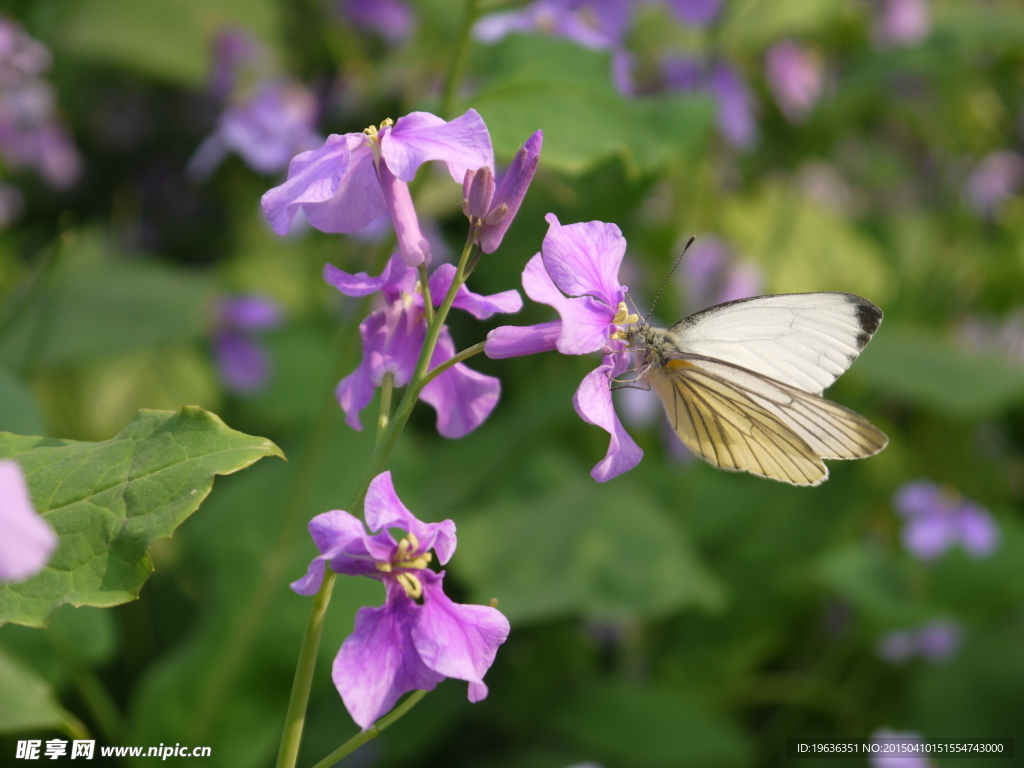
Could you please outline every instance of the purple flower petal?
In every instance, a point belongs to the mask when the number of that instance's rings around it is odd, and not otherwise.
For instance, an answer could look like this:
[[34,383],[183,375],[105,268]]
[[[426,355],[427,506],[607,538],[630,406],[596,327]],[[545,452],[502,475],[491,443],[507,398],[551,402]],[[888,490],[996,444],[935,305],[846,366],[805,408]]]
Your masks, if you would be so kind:
[[412,639],[423,662],[427,667],[448,677],[471,682],[469,697],[471,701],[478,701],[486,696],[487,690],[482,679],[493,662],[498,648],[507,638],[510,630],[509,621],[495,608],[478,605],[464,605],[453,603],[443,592],[443,573],[424,572],[421,577],[424,585],[423,604],[412,632]]
[[364,341],[364,359],[369,360],[369,375],[374,384],[378,386],[382,383],[384,375],[389,372],[394,374],[394,386],[405,386],[411,379],[425,339],[426,327],[421,310],[415,307],[408,308],[399,301],[373,313],[360,327]]
[[341,6],[342,11],[356,27],[377,33],[393,46],[410,37],[415,19],[411,10],[402,0],[345,0]]
[[614,377],[625,371],[629,364],[628,353],[605,354],[603,363],[584,378],[574,396],[574,406],[579,416],[586,422],[600,427],[609,433],[611,438],[606,457],[593,468],[591,476],[599,482],[604,482],[635,467],[643,457],[643,452],[621,425],[613,407],[610,377]]
[[389,281],[395,266],[396,257],[392,257],[385,266],[381,274],[376,277],[371,277],[365,272],[350,274],[339,269],[328,263],[324,265],[323,277],[326,282],[334,286],[343,294],[354,297],[366,296],[381,290]]
[[232,330],[223,330],[215,334],[213,343],[217,366],[224,384],[229,390],[241,394],[253,393],[263,387],[269,375],[270,361],[266,351],[260,343]]
[[894,506],[899,513],[906,516],[928,515],[942,510],[944,504],[941,490],[933,483],[924,480],[920,480],[903,485],[899,490],[894,498]]
[[556,286],[572,297],[589,295],[601,300],[610,307],[613,314],[618,303],[622,298],[622,288],[618,281],[618,272],[627,246],[618,225],[596,221],[561,226],[555,214],[550,213],[544,217],[550,226],[542,245],[544,266]]
[[720,9],[721,0],[670,0],[669,4],[676,16],[684,23],[699,26],[707,25],[715,19]]
[[429,265],[431,259],[431,247],[421,231],[417,215],[407,183],[395,177],[385,159],[381,159],[377,168],[380,185],[395,230],[400,251],[407,266],[416,267],[423,263]]
[[612,332],[611,323],[615,310],[589,297],[567,298],[558,290],[545,268],[542,256],[538,253],[528,263],[523,272],[522,281],[526,293],[535,302],[547,304],[555,308],[561,317],[561,330],[557,345],[557,350],[563,354],[584,354],[601,350],[605,347]]
[[727,142],[740,149],[749,149],[758,141],[758,129],[753,113],[753,96],[738,72],[727,64],[721,63],[714,67],[709,76],[707,86],[717,99],[719,129]]
[[[933,768],[931,761],[924,753],[915,749],[904,754],[897,751],[901,745],[920,745],[922,741],[921,737],[913,732],[896,732],[883,727],[872,733],[871,738],[873,742],[880,745],[879,751],[871,754],[869,761],[870,768]],[[884,750],[887,744],[894,745],[896,749]]]
[[923,560],[933,560],[949,549],[954,543],[957,533],[954,521],[946,514],[939,515],[924,515],[911,518],[905,525],[903,532],[903,539],[904,545],[911,554]]
[[300,154],[290,162],[287,181],[263,194],[262,207],[275,232],[286,235],[300,206],[312,226],[325,232],[340,233],[357,231],[387,213],[387,207],[377,177],[369,138],[360,132],[342,135],[332,134],[321,148]]
[[467,171],[463,183],[463,213],[470,218],[484,218],[490,210],[495,188],[494,173],[486,166],[480,169]]
[[[464,310],[478,319],[487,319],[496,313],[516,313],[522,309],[522,299],[517,290],[504,291],[490,296],[475,294],[462,285],[456,293],[452,306]],[[450,264],[441,264],[428,279],[432,299],[435,305],[439,306],[450,288],[457,268]]]
[[493,359],[500,359],[533,354],[556,350],[563,323],[559,320],[525,327],[515,326],[502,326],[494,329],[488,333],[484,351],[487,356]]
[[[498,379],[478,373],[459,362],[433,380],[421,391],[420,398],[434,407],[437,412],[437,428],[440,435],[450,438],[460,438],[477,428],[490,414],[498,402],[501,387]],[[431,361],[431,369],[451,358],[455,354],[454,344],[446,327],[441,330]]]
[[492,208],[502,204],[508,206],[505,215],[497,224],[485,226],[481,231],[479,240],[483,253],[492,253],[499,247],[505,234],[516,216],[537,168],[543,141],[543,131],[537,130],[527,141],[515,156],[508,170],[502,178],[494,194]]
[[266,297],[254,294],[225,298],[219,303],[218,312],[221,321],[239,330],[259,330],[273,328],[281,322],[281,310],[279,305],[274,301]]
[[427,667],[420,658],[411,634],[420,607],[396,583],[387,583],[388,592],[385,604],[379,608],[363,607],[356,614],[354,631],[344,642],[333,664],[332,677],[349,713],[364,731],[390,709],[404,693],[414,690],[431,690],[444,679],[443,675]]
[[784,116],[791,122],[802,122],[808,115],[821,94],[824,83],[824,66],[821,56],[813,49],[799,46],[790,40],[785,40],[771,47],[766,54],[766,79]]
[[424,523],[414,516],[398,497],[393,485],[390,471],[385,471],[374,478],[367,491],[364,507],[367,526],[373,531],[381,531],[390,528],[399,528],[414,535],[420,541],[419,554],[434,548],[442,565],[448,562],[456,547],[457,540],[454,521],[448,520],[437,523]]
[[[364,358],[353,372],[341,380],[335,390],[335,396],[346,415],[345,421],[348,426],[357,431],[361,431],[362,427],[359,415],[362,410],[372,401],[375,387],[369,373],[369,367],[364,348]],[[363,328],[369,318],[359,327]]]
[[877,646],[877,653],[880,658],[893,664],[903,664],[910,660],[916,652],[916,639],[913,632],[905,629],[888,633],[882,637]]
[[20,464],[13,460],[2,460],[0,464],[0,582],[21,582],[33,576],[45,567],[58,543],[57,537],[48,523],[34,510]]
[[956,622],[947,619],[934,621],[921,627],[917,634],[917,646],[920,653],[925,659],[934,663],[939,663],[947,661],[955,655],[961,646],[963,638],[963,632],[961,628]]
[[463,115],[449,123],[427,112],[414,112],[400,118],[381,140],[381,151],[390,169],[398,179],[407,182],[412,181],[419,166],[426,161],[439,160],[446,162],[453,179],[461,185],[467,171],[487,167],[494,169],[493,151],[488,130],[483,120],[475,110],[470,109]]
[[958,529],[960,541],[965,550],[971,555],[977,558],[985,557],[993,553],[998,546],[1000,538],[1000,532],[994,521],[988,512],[972,504],[964,503],[955,515],[955,524]]

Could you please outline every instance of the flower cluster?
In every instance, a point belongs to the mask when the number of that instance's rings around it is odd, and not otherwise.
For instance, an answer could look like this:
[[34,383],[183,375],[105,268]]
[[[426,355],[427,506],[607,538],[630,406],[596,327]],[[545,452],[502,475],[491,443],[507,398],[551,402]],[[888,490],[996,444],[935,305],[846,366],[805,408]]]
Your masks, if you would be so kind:
[[987,511],[954,492],[923,480],[910,483],[901,488],[894,499],[894,506],[906,521],[902,533],[904,545],[914,556],[926,561],[934,560],[959,543],[970,556],[977,558],[989,556],[997,548],[1000,537],[999,530],[991,516]]
[[[320,554],[311,561],[306,576],[291,585],[295,592],[311,596],[319,590],[328,565],[336,573],[352,576],[365,576],[382,582],[387,592],[383,606],[359,608],[353,632],[344,642],[333,664],[333,680],[351,716],[365,731],[405,693],[414,690],[430,690],[446,677],[469,681],[468,698],[477,703],[489,693],[483,678],[510,630],[508,620],[492,606],[454,604],[443,592],[444,572],[430,569],[434,552],[441,566],[447,563],[457,547],[454,522],[424,523],[417,519],[397,497],[389,471],[378,475],[369,486],[364,507],[368,535],[359,519],[339,509],[316,516],[308,527]],[[405,535],[397,542],[390,530],[399,528]]]
[[[364,357],[359,366],[339,383],[336,394],[350,427],[361,430],[359,414],[371,401],[375,387],[380,386],[386,373],[392,374],[394,386],[405,386],[411,379],[427,333],[423,290],[413,270],[396,253],[380,276],[371,277],[363,273],[352,275],[327,264],[324,269],[324,278],[342,293],[354,297],[380,293],[385,303],[360,324]],[[438,432],[445,437],[458,438],[467,434],[485,420],[497,403],[501,384],[496,378],[476,373],[460,362],[440,374],[423,388],[420,398],[436,408]],[[464,310],[478,319],[487,319],[495,313],[515,313],[521,309],[522,301],[517,291],[512,290],[486,297],[471,292],[463,285],[458,288],[452,307]],[[455,275],[455,266],[442,263],[429,278],[429,292],[436,306],[448,291]],[[442,327],[430,364],[431,370],[455,355],[454,343],[446,326]]]
[[878,643],[877,650],[879,657],[893,664],[903,664],[918,656],[932,663],[940,663],[951,659],[961,647],[964,632],[958,623],[947,619],[940,619],[925,624],[917,628],[892,631],[883,636]]
[[51,66],[52,56],[46,47],[26,34],[16,22],[0,16],[0,153],[11,168],[33,168],[52,186],[61,189],[69,188],[80,176],[82,163],[77,149],[58,118],[55,93],[52,86],[41,77]]
[[0,582],[18,582],[26,580],[44,568],[57,545],[57,538],[53,530],[33,508],[21,466],[14,460],[2,460],[0,464]]
[[785,40],[771,47],[766,54],[765,70],[767,82],[783,115],[791,122],[800,123],[807,118],[822,92],[824,81],[823,57],[815,48],[799,45],[790,40]]
[[256,41],[239,29],[228,29],[220,35],[216,44],[211,89],[215,96],[227,102],[213,131],[196,150],[189,162],[188,172],[195,180],[208,177],[229,152],[235,152],[255,171],[265,174],[276,173],[284,169],[295,154],[313,148],[324,140],[314,127],[319,115],[319,106],[313,93],[300,84],[275,72],[269,63],[269,53]]

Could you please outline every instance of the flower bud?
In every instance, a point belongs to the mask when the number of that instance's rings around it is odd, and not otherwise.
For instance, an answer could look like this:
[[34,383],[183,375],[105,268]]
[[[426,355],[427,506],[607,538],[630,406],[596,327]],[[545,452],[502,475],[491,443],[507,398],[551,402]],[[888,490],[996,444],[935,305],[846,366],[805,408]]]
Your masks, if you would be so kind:
[[528,189],[538,165],[543,139],[543,131],[537,130],[517,153],[494,193],[491,211],[494,212],[503,205],[507,208],[506,213],[494,224],[487,223],[480,231],[479,242],[484,253],[491,253],[497,249],[516,214]]
[[486,166],[475,170],[468,170],[464,178],[463,189],[463,211],[466,216],[472,218],[483,218],[488,214],[495,189],[495,185],[493,173],[490,168]]

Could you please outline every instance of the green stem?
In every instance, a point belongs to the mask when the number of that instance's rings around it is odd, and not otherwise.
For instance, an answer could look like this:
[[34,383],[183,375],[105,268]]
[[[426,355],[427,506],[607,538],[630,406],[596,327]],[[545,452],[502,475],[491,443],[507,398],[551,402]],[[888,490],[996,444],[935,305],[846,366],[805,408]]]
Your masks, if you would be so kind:
[[422,690],[416,690],[403,703],[365,731],[361,732],[347,741],[337,749],[317,763],[313,768],[330,768],[335,765],[337,761],[349,754],[364,743],[378,736],[381,732],[403,716],[425,696],[428,691]]
[[299,654],[281,742],[277,762],[277,768],[290,768],[296,764],[305,720],[305,715],[321,638],[324,618],[335,580],[335,573],[326,568],[326,572],[320,588],[314,598]]
[[394,380],[394,374],[389,372],[384,375],[380,392],[379,413],[377,422],[376,445],[378,445],[386,432],[390,418],[390,411]]
[[484,351],[486,342],[480,342],[458,353],[448,360],[428,372],[424,378],[423,385],[429,384],[435,378],[442,373],[459,363],[479,353]]
[[440,111],[442,117],[448,120],[452,119],[456,91],[467,56],[470,40],[472,27],[479,13],[479,0],[467,0],[462,24],[454,55],[444,81]]
[[434,309],[429,286],[429,278],[427,272],[427,266],[425,263],[418,266],[419,281],[424,301],[424,313],[428,326],[433,323],[434,315]]

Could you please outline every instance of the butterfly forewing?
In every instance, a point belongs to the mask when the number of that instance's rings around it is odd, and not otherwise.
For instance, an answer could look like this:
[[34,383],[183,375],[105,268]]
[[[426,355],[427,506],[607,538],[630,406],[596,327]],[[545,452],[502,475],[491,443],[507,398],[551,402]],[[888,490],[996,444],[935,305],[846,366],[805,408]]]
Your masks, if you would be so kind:
[[715,306],[692,315],[669,329],[679,347],[689,353],[724,361],[806,392],[818,395],[852,364],[880,324],[883,314],[872,302],[852,294],[835,292],[772,295],[734,301]]

